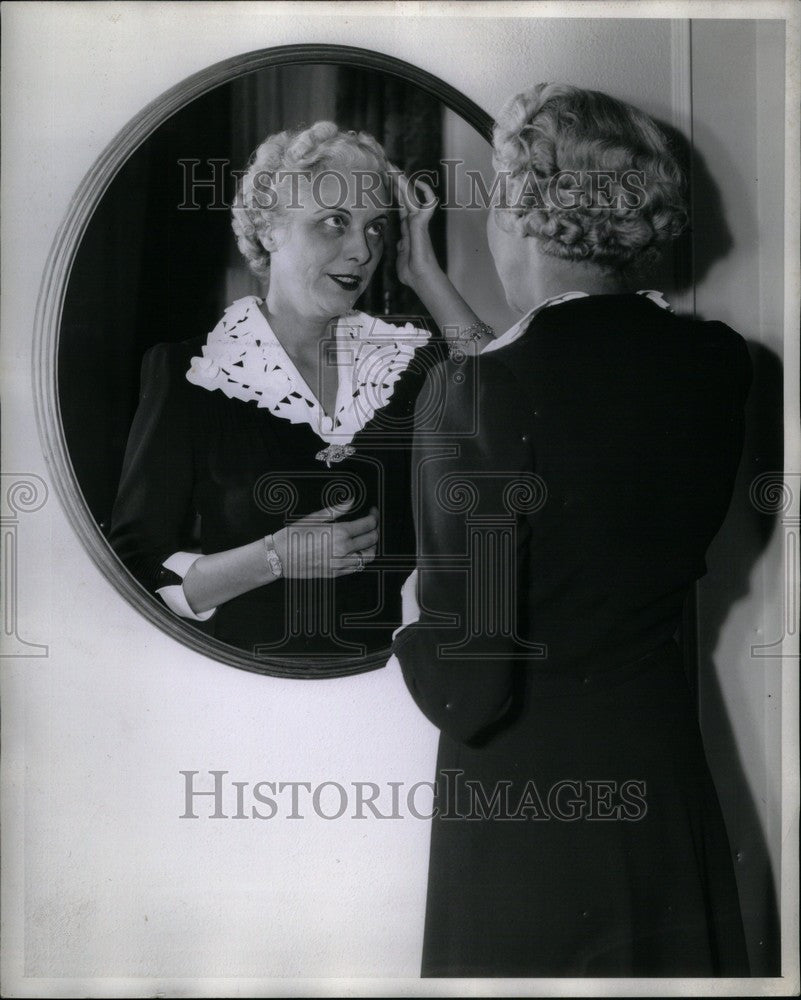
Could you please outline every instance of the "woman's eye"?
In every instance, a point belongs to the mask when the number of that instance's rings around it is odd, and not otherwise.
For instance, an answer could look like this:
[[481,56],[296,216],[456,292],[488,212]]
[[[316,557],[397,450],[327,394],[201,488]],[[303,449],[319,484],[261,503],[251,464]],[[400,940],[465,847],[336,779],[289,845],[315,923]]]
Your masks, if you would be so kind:
[[323,220],[325,226],[338,231],[344,230],[345,226],[345,222],[343,218],[339,216],[332,216]]
[[384,221],[371,224],[367,228],[368,233],[372,236],[377,237],[383,237],[385,232],[386,225]]

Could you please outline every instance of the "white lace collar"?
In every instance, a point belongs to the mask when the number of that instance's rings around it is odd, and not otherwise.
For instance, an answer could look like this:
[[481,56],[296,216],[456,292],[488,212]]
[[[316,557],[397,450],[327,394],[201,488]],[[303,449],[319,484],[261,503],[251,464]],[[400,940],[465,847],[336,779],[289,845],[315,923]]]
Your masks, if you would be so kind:
[[[485,353],[503,348],[517,339],[522,335],[535,315],[546,308],[580,297],[589,297],[587,292],[571,291],[548,299],[532,309],[507,331],[486,346],[481,353]],[[644,296],[662,308],[672,311],[662,292],[654,290],[641,290],[636,293]]]
[[209,335],[201,357],[194,357],[186,378],[193,384],[212,391],[218,389],[230,398],[256,402],[257,406],[293,423],[308,423],[321,439],[330,444],[346,445],[392,397],[395,384],[410,363],[416,349],[429,339],[431,333],[410,324],[400,327],[360,312],[341,317],[336,324],[336,363],[338,370],[338,393],[333,417],[327,416],[316,397],[285,351],[259,307],[263,300],[249,295],[233,303]]

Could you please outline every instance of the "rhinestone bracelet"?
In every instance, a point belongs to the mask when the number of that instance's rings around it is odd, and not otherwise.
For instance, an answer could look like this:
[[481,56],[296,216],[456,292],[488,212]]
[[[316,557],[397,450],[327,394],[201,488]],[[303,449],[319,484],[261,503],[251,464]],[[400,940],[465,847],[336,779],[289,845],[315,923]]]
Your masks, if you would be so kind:
[[465,345],[479,340],[485,335],[494,338],[495,334],[493,328],[481,321],[477,321],[469,327],[459,330],[456,336],[448,341],[448,348],[450,357],[463,354]]

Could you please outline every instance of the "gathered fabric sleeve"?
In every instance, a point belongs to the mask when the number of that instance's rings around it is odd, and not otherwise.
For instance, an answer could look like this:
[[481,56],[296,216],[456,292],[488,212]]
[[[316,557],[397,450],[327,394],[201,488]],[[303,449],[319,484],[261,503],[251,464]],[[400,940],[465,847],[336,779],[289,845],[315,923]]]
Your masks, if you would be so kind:
[[216,608],[197,615],[190,607],[183,592],[182,581],[194,561],[200,557],[191,538],[194,516],[193,492],[195,477],[192,417],[188,397],[189,388],[184,376],[186,364],[176,345],[158,344],[145,353],[142,365],[140,400],[129,435],[118,492],[112,514],[108,541],[125,566],[144,587],[161,598],[176,615],[203,622],[213,616]]
[[[429,720],[452,738],[469,744],[482,741],[502,723],[512,707],[519,653],[516,612],[522,564],[526,557],[525,519],[515,512],[514,487],[532,475],[533,458],[524,431],[525,415],[516,383],[501,363],[478,356],[460,363],[447,362],[429,374],[427,384],[418,399],[413,456],[414,508],[417,537],[419,619],[396,632],[393,647],[412,697]],[[442,411],[432,414],[430,400],[445,392]]]

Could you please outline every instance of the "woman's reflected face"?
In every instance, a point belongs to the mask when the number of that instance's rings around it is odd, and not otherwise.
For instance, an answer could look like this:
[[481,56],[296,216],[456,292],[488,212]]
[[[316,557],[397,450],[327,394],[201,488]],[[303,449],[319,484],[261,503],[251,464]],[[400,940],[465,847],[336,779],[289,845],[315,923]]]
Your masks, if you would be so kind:
[[366,168],[358,169],[348,166],[337,166],[320,172],[310,178],[301,174],[290,177],[291,191],[284,198],[280,215],[269,232],[270,268],[270,298],[277,309],[283,304],[293,311],[312,317],[327,319],[352,312],[356,301],[366,288],[383,254],[388,209],[381,204],[380,192],[364,193],[371,184],[365,182]]

